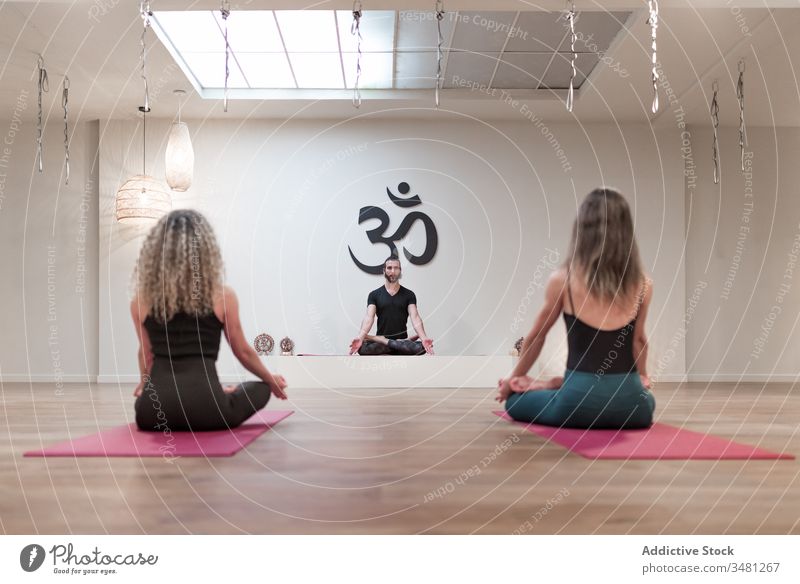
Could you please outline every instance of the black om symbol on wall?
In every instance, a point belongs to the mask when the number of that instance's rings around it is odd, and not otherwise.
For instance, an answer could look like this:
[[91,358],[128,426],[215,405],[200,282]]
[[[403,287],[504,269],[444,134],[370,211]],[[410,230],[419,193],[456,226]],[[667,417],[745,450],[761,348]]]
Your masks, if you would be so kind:
[[[398,228],[392,235],[383,236],[389,226],[390,220],[388,215],[383,209],[373,206],[365,206],[360,209],[359,216],[359,225],[371,219],[377,219],[381,223],[376,227],[366,232],[370,242],[374,244],[384,244],[388,246],[392,257],[399,257],[395,242],[403,239],[417,221],[422,221],[425,228],[426,240],[425,248],[422,255],[416,256],[403,247],[403,252],[407,260],[413,265],[424,265],[431,261],[437,251],[438,243],[438,236],[436,228],[431,218],[422,212],[416,211],[410,212],[403,220]],[[418,195],[404,199],[395,196],[387,186],[386,191],[392,203],[401,208],[410,208],[421,204],[422,202]],[[367,273],[374,275],[382,275],[384,263],[373,266],[367,265],[359,261],[355,256],[352,250],[348,245],[350,256],[358,268]],[[398,193],[405,195],[411,190],[407,182],[401,182],[398,186]]]

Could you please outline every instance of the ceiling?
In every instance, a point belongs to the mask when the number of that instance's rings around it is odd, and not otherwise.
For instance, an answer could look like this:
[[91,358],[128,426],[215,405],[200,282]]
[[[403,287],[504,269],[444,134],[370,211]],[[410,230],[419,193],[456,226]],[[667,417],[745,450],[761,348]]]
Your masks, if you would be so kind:
[[[179,100],[171,94],[176,88],[190,91],[183,105],[184,118],[310,118],[341,119],[361,116],[395,118],[453,119],[466,116],[489,120],[516,120],[525,109],[550,122],[675,124],[678,119],[697,124],[709,123],[708,105],[713,81],[718,80],[721,125],[738,126],[739,114],[736,92],[738,60],[745,58],[745,118],[749,126],[800,126],[800,83],[795,65],[800,65],[800,3],[795,0],[711,0],[700,2],[661,0],[656,54],[661,65],[660,112],[652,115],[651,44],[646,2],[640,0],[575,1],[580,31],[586,30],[577,68],[587,74],[576,94],[573,112],[565,110],[564,73],[570,66],[564,57],[555,82],[541,82],[547,71],[536,60],[566,54],[564,25],[554,20],[564,8],[564,2],[505,0],[446,0],[443,7],[449,15],[448,42],[455,50],[447,54],[439,108],[435,109],[433,84],[426,86],[436,63],[429,52],[420,57],[428,69],[418,87],[362,91],[362,105],[354,109],[351,90],[279,90],[255,99],[231,99],[226,114],[219,99],[201,99],[167,49],[150,33],[147,67],[152,116],[170,118],[175,115]],[[65,72],[70,78],[69,107],[71,119],[122,119],[135,117],[142,102],[143,86],[140,74],[140,38],[142,27],[138,2],[113,0],[61,0],[53,1],[5,1],[0,6],[0,119],[36,119],[36,65],[38,53],[43,54],[51,88],[42,101],[48,119],[61,118],[61,85]],[[152,10],[218,10],[219,2],[200,0],[151,0]],[[299,3],[264,0],[245,0],[232,9],[300,9]],[[511,38],[472,21],[475,14],[518,27]],[[351,10],[352,2],[319,1],[312,4],[314,9]],[[396,1],[362,2],[364,10],[398,10]],[[408,0],[401,9],[433,12],[434,3]],[[407,22],[408,34],[425,33],[422,23]],[[616,36],[604,24],[614,20],[625,24]],[[458,14],[470,16],[462,26]]]

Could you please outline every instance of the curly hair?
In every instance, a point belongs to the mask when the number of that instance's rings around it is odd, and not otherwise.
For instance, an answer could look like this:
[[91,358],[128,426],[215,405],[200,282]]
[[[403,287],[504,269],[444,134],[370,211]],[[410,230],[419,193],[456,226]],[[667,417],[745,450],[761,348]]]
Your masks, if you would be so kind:
[[587,290],[603,300],[610,301],[620,296],[627,297],[641,285],[645,277],[634,232],[633,220],[628,204],[619,192],[611,188],[601,187],[594,190],[587,195],[580,207],[573,226],[570,248],[566,264],[577,268]]
[[213,312],[214,300],[222,290],[223,266],[220,250],[212,229],[203,215],[193,210],[175,210],[159,220],[149,233],[143,243],[133,277],[136,289],[143,306],[148,307],[150,315],[159,322],[169,321],[176,313],[184,312],[193,315],[205,315]]

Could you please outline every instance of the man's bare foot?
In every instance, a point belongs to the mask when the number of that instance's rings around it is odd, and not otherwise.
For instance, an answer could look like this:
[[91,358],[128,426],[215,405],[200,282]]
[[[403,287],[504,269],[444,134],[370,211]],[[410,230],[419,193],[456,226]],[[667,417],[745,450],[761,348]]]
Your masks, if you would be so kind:
[[385,336],[373,335],[367,335],[366,340],[378,343],[384,345],[388,346],[389,342],[389,341]]

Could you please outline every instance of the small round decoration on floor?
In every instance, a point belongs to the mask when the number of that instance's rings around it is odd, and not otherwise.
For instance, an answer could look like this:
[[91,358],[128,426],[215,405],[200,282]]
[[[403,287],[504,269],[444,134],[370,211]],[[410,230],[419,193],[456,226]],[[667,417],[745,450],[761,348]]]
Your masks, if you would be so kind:
[[280,342],[281,354],[283,356],[293,356],[294,343],[288,336],[283,338]]
[[274,339],[269,335],[265,333],[262,333],[255,338],[254,343],[254,347],[256,351],[259,355],[266,355],[272,352],[274,345]]

